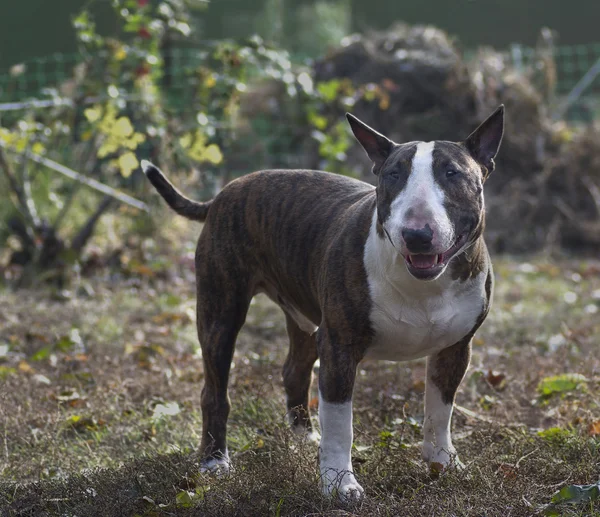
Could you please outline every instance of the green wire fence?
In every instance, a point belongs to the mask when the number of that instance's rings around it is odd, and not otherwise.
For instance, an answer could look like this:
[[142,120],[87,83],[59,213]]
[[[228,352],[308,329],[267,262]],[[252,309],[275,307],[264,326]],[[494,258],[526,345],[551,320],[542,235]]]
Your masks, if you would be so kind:
[[[18,110],[24,101],[28,101],[27,106],[36,105],[40,106],[53,105],[68,97],[68,89],[76,67],[83,61],[79,54],[54,54],[13,66],[10,70],[0,73],[0,111]],[[600,99],[600,42],[582,45],[558,46],[551,50],[555,71],[553,92],[557,99],[568,101],[560,112],[561,117],[576,120],[591,120],[600,118],[598,107]],[[199,80],[193,70],[203,62],[204,51],[195,49],[172,49],[168,56],[165,56],[165,74],[168,78],[168,91],[176,109],[184,109],[193,104],[195,92],[194,84]],[[531,69],[539,66],[540,56],[538,49],[514,45],[504,54],[516,68]],[[467,59],[473,59],[476,54],[467,53]],[[102,67],[102,60],[94,60],[97,66]]]

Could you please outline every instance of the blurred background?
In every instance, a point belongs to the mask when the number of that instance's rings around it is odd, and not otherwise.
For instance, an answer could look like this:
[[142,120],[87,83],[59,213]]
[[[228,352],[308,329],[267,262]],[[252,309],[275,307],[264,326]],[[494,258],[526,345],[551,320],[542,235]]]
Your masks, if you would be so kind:
[[[469,476],[430,474],[420,460],[426,368],[424,359],[405,364],[366,362],[360,365],[354,402],[354,464],[369,497],[351,510],[357,515],[600,515],[598,468],[600,464],[600,259],[600,2],[596,0],[48,0],[0,1],[0,515],[192,515],[251,515],[333,515],[343,511],[318,495],[315,449],[290,440],[280,377],[289,341],[281,309],[262,294],[254,298],[238,340],[230,381],[232,405],[228,439],[235,470],[214,482],[196,473],[202,419],[199,384],[205,375],[196,332],[194,257],[200,226],[174,214],[145,178],[138,163],[149,158],[187,195],[200,200],[212,198],[227,182],[255,170],[278,167],[318,168],[374,182],[368,161],[351,134],[344,116],[347,110],[397,141],[465,138],[502,102],[506,107],[506,131],[495,170],[486,183],[486,239],[493,256],[496,284],[493,309],[474,339],[471,366],[456,400],[453,435]],[[314,382],[309,407],[315,416],[319,397]]]
[[397,141],[465,138],[500,102],[507,106],[507,130],[496,171],[487,185],[488,241],[494,252],[595,252],[600,241],[600,40],[597,29],[600,4],[589,0],[531,0],[526,6],[517,0],[403,3],[390,0],[64,0],[60,2],[32,1],[0,6],[0,188],[4,199],[0,206],[0,278],[9,283],[26,284],[39,277],[64,282],[75,264],[124,264],[123,249],[134,249],[161,231],[147,214],[149,202],[158,203],[139,170],[139,159],[148,158],[161,165],[188,194],[203,199],[211,197],[229,180],[253,170],[274,167],[303,167],[324,169],[372,181],[366,159],[352,138],[342,115],[348,110]]

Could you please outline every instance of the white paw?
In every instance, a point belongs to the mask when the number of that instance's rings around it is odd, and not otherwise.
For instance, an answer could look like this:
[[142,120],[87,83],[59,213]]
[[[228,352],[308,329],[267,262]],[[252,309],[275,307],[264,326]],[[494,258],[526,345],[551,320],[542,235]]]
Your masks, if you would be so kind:
[[325,496],[332,497],[337,496],[340,501],[346,503],[351,503],[360,501],[364,495],[364,490],[361,485],[357,482],[352,472],[346,471],[335,476],[334,476],[331,468],[327,473],[322,475],[322,491]]
[[321,438],[319,433],[313,429],[309,431],[304,427],[296,426],[292,426],[291,429],[295,437],[300,441],[305,441],[309,443],[313,443],[317,444],[320,442]]
[[453,447],[449,448],[437,447],[430,442],[423,442],[422,455],[424,461],[427,462],[432,472],[438,473],[444,470],[451,468],[459,470],[463,470],[465,466],[459,459],[455,449]]
[[308,442],[313,443],[318,445],[319,444],[321,440],[321,436],[320,435],[317,431],[313,430],[311,430],[311,431],[305,434],[305,437]]
[[208,473],[219,476],[226,475],[230,472],[230,465],[229,456],[224,457],[216,458],[212,458],[205,460],[201,461],[200,466],[200,473]]

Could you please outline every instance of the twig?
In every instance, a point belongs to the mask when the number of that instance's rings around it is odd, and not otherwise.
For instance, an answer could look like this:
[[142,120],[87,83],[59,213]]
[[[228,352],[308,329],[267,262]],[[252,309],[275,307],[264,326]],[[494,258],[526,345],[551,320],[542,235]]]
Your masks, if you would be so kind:
[[515,464],[515,468],[518,468],[521,461],[532,455],[540,449],[538,448],[537,448],[532,451],[519,458],[517,462]]
[[588,190],[593,200],[598,214],[600,215],[600,189],[592,180],[589,176],[584,176],[581,180],[584,185]]
[[[21,181],[26,204],[27,204],[27,208],[36,226],[36,228],[40,226],[41,222],[32,194],[31,187],[31,181],[28,164],[23,161],[21,171]],[[27,150],[29,152],[31,145],[31,141]]]
[[4,448],[5,456],[7,463],[9,462],[9,458],[8,441],[7,430],[5,427],[4,438]]
[[105,196],[94,213],[90,217],[88,220],[73,239],[71,243],[71,248],[74,250],[79,252],[85,245],[93,233],[94,228],[100,218],[109,207],[113,200],[110,196]]
[[[33,241],[32,229],[39,226],[39,221],[30,211],[26,196],[24,192],[21,188],[6,158],[6,156],[2,149],[0,149],[0,168],[4,173],[14,194],[17,198],[19,204],[17,208],[29,224],[28,232]],[[0,146],[4,147],[2,143],[0,141]]]
[[[61,164],[32,152],[27,152],[22,155],[57,172],[86,185],[109,196],[114,198],[123,203],[149,213],[149,207],[144,203],[132,197],[102,183],[96,180],[87,177]],[[7,147],[4,143],[0,142],[0,147],[16,153],[13,149]],[[2,164],[0,161],[0,168]]]
[[[62,207],[59,212],[54,222],[53,226],[57,233],[64,219],[64,218],[71,207],[74,200],[82,184],[78,182],[68,193]],[[88,152],[85,157],[82,163],[88,163],[89,159],[96,150],[95,145],[92,138],[89,144]]]
[[464,407],[455,404],[454,406],[455,410],[464,415],[471,418],[488,423],[494,423],[494,420],[486,416],[477,413]]

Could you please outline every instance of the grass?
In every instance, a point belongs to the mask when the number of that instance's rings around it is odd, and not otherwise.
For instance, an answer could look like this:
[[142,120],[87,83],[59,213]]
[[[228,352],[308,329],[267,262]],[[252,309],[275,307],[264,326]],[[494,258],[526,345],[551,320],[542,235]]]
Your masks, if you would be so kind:
[[[459,393],[453,427],[455,443],[467,470],[432,476],[420,460],[424,360],[407,363],[366,362],[360,367],[355,395],[355,469],[368,497],[350,508],[319,495],[316,446],[297,441],[287,429],[280,373],[287,347],[283,318],[278,308],[264,297],[256,298],[238,342],[231,379],[232,412],[229,428],[229,442],[235,469],[229,477],[215,478],[199,473],[196,453],[201,425],[199,401],[203,372],[194,329],[194,282],[188,246],[171,262],[127,260],[126,274],[110,275],[103,271],[77,281],[67,293],[43,290],[0,293],[0,514],[41,516],[186,515],[280,515],[525,516],[543,514],[554,493],[567,485],[596,483],[600,479],[599,360],[597,350],[600,333],[600,263],[580,260],[532,258],[530,263],[503,257],[496,260],[497,289],[492,313],[476,338],[471,366]],[[543,379],[573,372],[586,378],[544,398],[537,388]],[[557,505],[559,515],[600,515],[599,502]]]

